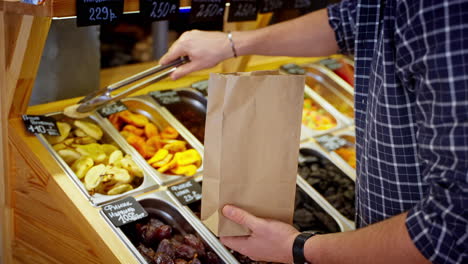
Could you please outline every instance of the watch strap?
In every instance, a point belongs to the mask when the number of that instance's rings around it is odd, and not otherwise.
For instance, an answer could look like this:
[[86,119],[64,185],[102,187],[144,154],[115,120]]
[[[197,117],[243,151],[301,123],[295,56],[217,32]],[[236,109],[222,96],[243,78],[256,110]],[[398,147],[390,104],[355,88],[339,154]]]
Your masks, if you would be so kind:
[[292,249],[294,264],[302,264],[307,263],[304,253],[304,247],[307,240],[311,237],[315,235],[315,233],[301,233],[295,238]]

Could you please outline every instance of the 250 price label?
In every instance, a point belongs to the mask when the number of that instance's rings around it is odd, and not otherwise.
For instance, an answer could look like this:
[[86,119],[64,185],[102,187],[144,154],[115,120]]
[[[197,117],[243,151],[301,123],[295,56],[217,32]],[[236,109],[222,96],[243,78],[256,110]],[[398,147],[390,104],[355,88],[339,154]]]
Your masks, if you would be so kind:
[[165,20],[169,19],[174,18],[178,15],[179,5],[179,0],[140,0],[140,12],[143,17],[147,18],[152,21]]
[[246,21],[255,20],[257,19],[257,2],[254,0],[231,0],[230,3],[229,11],[228,16],[228,22]]
[[105,24],[111,24],[116,22],[122,16],[123,12],[123,0],[76,0],[77,18],[77,25],[80,26],[98,25]]
[[215,21],[222,20],[224,13],[225,5],[225,1],[219,0],[192,0],[191,21],[194,22],[201,21],[199,22]]

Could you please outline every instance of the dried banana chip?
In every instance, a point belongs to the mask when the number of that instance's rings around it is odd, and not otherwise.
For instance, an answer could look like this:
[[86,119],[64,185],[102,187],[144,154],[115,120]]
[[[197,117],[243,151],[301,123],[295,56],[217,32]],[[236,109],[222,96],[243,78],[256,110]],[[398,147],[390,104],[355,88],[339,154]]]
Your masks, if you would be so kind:
[[81,119],[85,118],[91,115],[92,114],[92,110],[91,112],[81,113],[77,111],[77,108],[81,105],[79,104],[74,104],[76,105],[72,105],[65,108],[63,112],[64,114],[65,115],[72,118]]
[[98,188],[101,183],[103,176],[105,175],[106,167],[104,164],[100,164],[93,167],[89,169],[85,176],[84,180],[85,186],[88,191],[94,191],[100,188]]
[[83,145],[92,144],[90,143],[95,143],[97,142],[96,139],[93,138],[89,136],[84,136],[86,137],[78,137],[74,138],[74,144]]
[[77,152],[71,149],[65,149],[58,151],[59,156],[61,156],[64,161],[68,164],[70,164],[72,163],[81,157],[80,153]]
[[133,188],[130,184],[119,184],[121,185],[117,185],[111,189],[106,193],[109,195],[115,195],[127,192],[134,189]]
[[71,146],[74,144],[75,140],[75,138],[68,138],[64,140],[63,143],[64,144],[70,147]]
[[108,165],[115,166],[121,161],[119,160],[123,159],[123,155],[122,151],[118,150],[116,150],[110,154],[109,159]]
[[96,164],[97,163],[101,163],[105,161],[107,157],[101,145],[96,143],[91,143],[93,144],[81,145],[80,145],[76,147],[76,151],[80,153],[85,156],[90,156]]
[[78,128],[79,129],[76,129],[72,132],[78,137],[83,137],[88,136],[82,129]]
[[117,166],[127,170],[130,174],[136,177],[144,177],[142,169],[137,165],[131,157],[132,156],[127,155],[127,156],[119,161],[120,162],[115,165]]
[[148,163],[151,164],[158,162],[164,159],[169,153],[170,152],[166,149],[159,149],[156,153],[152,158],[148,160]]
[[97,140],[99,140],[102,138],[103,134],[103,132],[101,128],[95,124],[85,121],[79,120],[75,120],[73,124],[77,127],[81,129],[89,136]]
[[119,150],[118,147],[115,146],[111,144],[101,144],[101,146],[103,149],[103,150],[108,156],[111,155],[114,151]]
[[130,183],[133,179],[133,178],[129,173],[127,170],[120,168],[112,166],[108,166],[105,173],[108,175],[111,175],[113,181],[120,183]]
[[68,137],[71,130],[71,125],[65,122],[57,122],[57,126],[60,133],[60,136],[55,136],[45,135],[45,136],[49,143],[53,145],[61,142],[67,138]]
[[56,151],[63,150],[61,149],[66,149],[67,147],[68,146],[63,143],[59,143],[54,145],[53,144],[53,149]]
[[87,156],[83,156],[79,158],[79,159],[75,161],[71,167],[73,171],[74,171],[76,175],[80,180],[83,179],[90,168],[93,167],[94,163],[93,159]]

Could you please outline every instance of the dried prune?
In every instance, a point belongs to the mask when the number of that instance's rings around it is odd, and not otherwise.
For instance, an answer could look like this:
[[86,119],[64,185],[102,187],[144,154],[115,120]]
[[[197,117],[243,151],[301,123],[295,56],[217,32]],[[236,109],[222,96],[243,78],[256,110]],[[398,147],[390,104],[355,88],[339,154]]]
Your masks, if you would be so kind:
[[194,258],[194,257],[197,252],[195,249],[187,245],[183,244],[178,244],[180,245],[175,245],[176,255],[177,258],[181,258],[186,260],[190,260]]
[[174,262],[171,257],[163,253],[156,253],[155,258],[154,256],[153,263],[156,264],[174,264]]
[[172,233],[172,227],[168,225],[162,225],[156,229],[156,238],[160,241],[164,239],[167,239],[171,237]]
[[173,244],[167,239],[163,239],[159,244],[156,252],[159,253],[163,253],[174,259],[175,255],[175,249]]
[[174,262],[174,264],[187,264],[189,263],[185,260],[181,259],[176,259]]
[[203,257],[205,254],[205,247],[203,243],[199,238],[192,234],[188,234],[184,236],[184,240],[183,243],[193,248],[197,251],[199,257]]
[[213,252],[209,251],[206,254],[205,258],[205,262],[208,264],[220,264],[221,262],[220,258]]
[[140,244],[137,248],[140,253],[144,256],[150,259],[153,259],[155,257],[156,253],[152,248],[149,248],[145,246],[142,244]]
[[201,261],[197,258],[192,259],[189,263],[190,264],[201,264]]

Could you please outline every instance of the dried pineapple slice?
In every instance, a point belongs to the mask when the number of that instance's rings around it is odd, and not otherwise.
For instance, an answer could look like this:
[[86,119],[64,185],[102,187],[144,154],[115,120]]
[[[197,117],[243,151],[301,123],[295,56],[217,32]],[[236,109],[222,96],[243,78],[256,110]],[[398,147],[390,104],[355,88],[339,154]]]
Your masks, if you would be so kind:
[[102,181],[103,176],[105,175],[106,167],[104,164],[99,164],[89,169],[85,176],[84,180],[85,186],[88,191],[94,191],[100,188],[98,188]]
[[91,143],[93,144],[81,145],[80,145],[76,147],[76,151],[85,156],[90,156],[96,164],[97,163],[101,163],[105,161],[107,157],[101,145],[96,143]]
[[169,163],[174,155],[173,154],[169,154],[162,160],[151,164],[151,165],[156,168],[161,167]]
[[169,170],[175,168],[177,165],[177,160],[179,159],[180,155],[180,153],[176,153],[174,156],[174,158],[168,163],[162,166],[158,169],[157,169],[160,173],[164,173]]
[[127,192],[134,189],[133,188],[130,184],[120,184],[115,186],[106,193],[109,195],[115,195]]
[[103,132],[101,128],[95,124],[94,124],[90,122],[79,120],[75,120],[73,124],[77,127],[81,129],[89,136],[97,140],[99,140],[102,138],[103,134]]
[[177,160],[178,164],[178,166],[186,166],[192,164],[196,164],[200,162],[201,162],[201,157],[198,152],[194,149],[190,149],[181,153],[179,159]]
[[190,165],[186,166],[179,166],[172,169],[171,168],[171,173],[178,175],[193,176],[197,171],[197,167],[194,165]]
[[71,130],[71,125],[65,122],[57,122],[57,126],[60,133],[60,136],[51,136],[47,135],[45,136],[49,143],[53,145],[61,142],[67,138],[68,137]]
[[72,163],[81,157],[81,154],[71,149],[64,149],[59,151],[58,152],[59,156],[61,156],[61,157],[67,164],[71,164]]
[[113,166],[107,166],[106,171],[105,170],[106,175],[111,175],[111,179],[114,181],[121,183],[130,183],[133,179],[133,178],[129,173],[127,170],[117,167]]
[[75,161],[71,167],[73,171],[74,171],[76,175],[80,180],[83,179],[90,168],[93,167],[94,163],[93,159],[87,156],[82,156],[81,158]]
[[151,164],[158,162],[164,159],[169,153],[170,152],[166,149],[159,149],[156,153],[152,158],[148,160],[148,163]]

